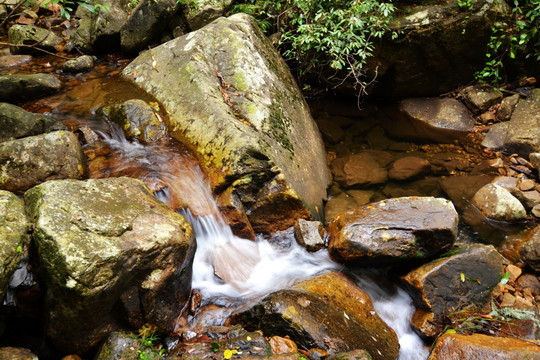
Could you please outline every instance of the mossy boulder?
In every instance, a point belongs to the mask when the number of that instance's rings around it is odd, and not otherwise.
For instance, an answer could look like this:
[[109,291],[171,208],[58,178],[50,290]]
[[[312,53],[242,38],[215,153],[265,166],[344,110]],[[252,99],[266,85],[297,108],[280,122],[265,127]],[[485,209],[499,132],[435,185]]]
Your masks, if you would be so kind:
[[233,0],[199,0],[187,6],[184,12],[187,24],[191,30],[197,30],[210,23],[216,19],[224,15],[225,11],[231,4]]
[[0,303],[3,302],[8,282],[11,276],[18,266],[22,259],[25,245],[28,245],[28,233],[29,227],[24,210],[24,206],[21,200],[13,193],[6,191],[0,190],[0,269],[3,269],[0,273]]
[[[168,42],[143,53],[124,69],[122,75],[155,97],[163,106],[167,114],[172,136],[185,143],[196,151],[202,159],[202,166],[208,169],[212,183],[217,193],[231,186],[242,202],[255,231],[267,232],[292,226],[297,218],[308,217],[321,211],[329,179],[322,139],[305,102],[287,66],[250,16],[243,14],[237,14],[227,18],[220,18],[203,28]],[[264,221],[266,215],[272,215],[272,219]],[[267,229],[268,224],[273,226],[272,230]]]
[[58,130],[68,130],[65,126],[52,116],[33,113],[25,111],[24,109],[14,105],[6,103],[0,103],[0,143],[7,141],[40,134],[51,131]]
[[0,189],[21,193],[33,186],[48,180],[63,179],[82,179],[85,173],[85,157],[81,146],[76,136],[68,131],[57,131],[48,133],[0,143]]
[[8,33],[8,42],[13,45],[10,50],[13,54],[22,53],[34,53],[39,52],[36,48],[17,46],[15,45],[29,45],[49,51],[56,51],[56,48],[62,44],[62,39],[50,30],[31,25],[25,25],[17,24],[10,27]]
[[[129,178],[109,178],[105,179],[49,181],[33,188],[25,193],[26,210],[35,227],[33,237],[38,254],[41,276],[47,289],[45,307],[48,317],[46,332],[58,348],[67,352],[84,353],[95,347],[110,332],[129,322],[130,310],[142,312],[143,321],[153,324],[161,332],[167,331],[170,322],[189,295],[191,279],[191,265],[194,248],[191,227],[185,219],[157,200],[140,181]],[[129,302],[123,294],[129,294]]]

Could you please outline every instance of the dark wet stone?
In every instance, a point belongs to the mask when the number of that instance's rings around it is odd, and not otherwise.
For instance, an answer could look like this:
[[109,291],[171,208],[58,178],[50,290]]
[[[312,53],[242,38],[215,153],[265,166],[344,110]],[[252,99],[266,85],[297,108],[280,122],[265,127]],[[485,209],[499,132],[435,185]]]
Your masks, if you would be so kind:
[[40,74],[22,75],[14,74],[12,75],[4,75],[0,76],[0,101],[18,102],[48,95],[57,91],[62,87],[62,82],[52,74]]
[[431,257],[450,248],[456,239],[457,234],[458,216],[451,202],[445,199],[428,197],[406,197],[385,200],[339,214],[328,227],[329,239],[329,251],[332,257],[341,262],[377,266]]
[[475,305],[482,306],[489,300],[491,291],[495,285],[499,283],[503,270],[503,258],[493,246],[476,244],[459,247],[457,254],[435,260],[416,269],[407,274],[403,279],[407,285],[418,309],[413,316],[412,325],[422,334],[428,337],[435,337],[443,330],[445,318],[455,310],[460,310],[465,305]]
[[17,106],[6,103],[0,103],[0,143],[7,141],[40,134],[51,131],[58,130],[67,130],[67,128],[60,122],[51,116],[27,112],[24,109]]

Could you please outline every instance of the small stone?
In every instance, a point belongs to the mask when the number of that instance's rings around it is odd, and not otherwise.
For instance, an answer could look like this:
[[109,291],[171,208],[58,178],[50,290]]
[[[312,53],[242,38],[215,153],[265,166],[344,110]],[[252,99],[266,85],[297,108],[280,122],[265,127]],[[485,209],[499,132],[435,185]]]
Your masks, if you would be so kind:
[[62,70],[66,72],[76,73],[81,72],[88,71],[94,67],[94,58],[89,55],[84,55],[75,59],[69,60],[65,62],[62,66]]
[[534,180],[530,179],[526,179],[522,181],[519,186],[520,190],[525,191],[531,190],[534,189],[536,184]]
[[493,112],[489,111],[482,113],[479,118],[480,118],[481,123],[484,124],[492,123],[498,120],[497,119],[497,118]]
[[317,221],[310,221],[303,219],[299,219],[295,225],[294,230],[295,237],[299,245],[305,247],[308,251],[313,252],[317,251],[323,248],[325,244],[324,243],[325,231],[323,226],[321,222]]
[[481,211],[483,215],[494,220],[515,221],[525,219],[527,215],[524,207],[507,189],[495,184],[488,184],[481,188],[473,197],[473,204]]
[[508,265],[506,268],[506,270],[509,274],[510,275],[509,280],[509,282],[514,282],[520,277],[522,273],[522,269],[514,265]]
[[515,301],[513,305],[515,308],[522,309],[529,309],[533,307],[534,307],[533,303],[530,301],[522,297],[516,296],[515,299]]
[[504,293],[502,302],[501,302],[500,306],[503,307],[512,307],[516,301],[516,297],[513,295],[507,292],[508,293]]
[[506,121],[510,120],[512,113],[514,110],[516,106],[519,99],[519,94],[514,94],[514,95],[507,97],[503,99],[497,112],[497,118],[501,121]]
[[272,350],[272,353],[276,355],[293,353],[297,353],[298,349],[296,343],[290,339],[278,336],[273,336],[269,339],[269,343]]
[[313,348],[308,351],[308,357],[313,360],[322,360],[326,359],[329,355],[327,351],[323,350],[324,349]]

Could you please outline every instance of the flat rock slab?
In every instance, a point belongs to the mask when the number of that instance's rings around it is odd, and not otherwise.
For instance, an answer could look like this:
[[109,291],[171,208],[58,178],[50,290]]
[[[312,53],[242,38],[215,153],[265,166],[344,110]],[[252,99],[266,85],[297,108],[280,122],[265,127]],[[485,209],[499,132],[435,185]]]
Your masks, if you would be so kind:
[[428,360],[460,360],[483,359],[526,360],[536,360],[540,359],[540,348],[539,344],[533,341],[527,341],[513,338],[495,337],[479,334],[466,335],[454,334],[445,334],[438,339]]
[[[156,325],[159,331],[166,332],[170,322],[189,295],[191,279],[191,268],[193,252],[191,227],[185,219],[157,200],[140,181],[129,178],[109,178],[105,179],[47,181],[24,193],[27,212],[35,227],[33,238],[38,252],[41,274],[47,290],[45,308],[48,318],[47,334],[58,348],[66,352],[84,353],[95,347],[107,334],[121,326],[118,320],[122,313],[117,310],[123,307],[127,313],[122,320],[128,324],[131,308],[135,308],[144,321]],[[119,299],[124,292],[129,292],[131,304],[121,304]]]
[[473,132],[475,123],[469,110],[459,101],[453,98],[414,98],[403,100],[399,102],[397,110],[389,111],[381,123],[385,129],[392,137],[411,140],[445,143],[462,138],[469,133]]
[[36,135],[56,130],[67,130],[67,127],[51,116],[28,112],[22,108],[8,103],[0,103],[0,143],[10,140],[18,139],[24,137]]
[[219,192],[232,186],[244,205],[250,221],[257,232],[270,232],[291,227],[299,217],[308,217],[310,212],[315,216],[321,211],[329,179],[325,152],[321,136],[310,114],[309,109],[288,68],[268,39],[264,36],[252,17],[244,14],[237,14],[227,18],[219,18],[207,26],[142,53],[122,71],[122,76],[152,95],[161,103],[168,114],[168,123],[172,136],[194,149],[202,157],[202,166],[207,168],[213,185]]
[[495,124],[492,127],[484,139],[482,145],[498,151],[503,151],[511,153],[517,153],[523,157],[528,158],[529,154],[540,151],[540,89],[533,89],[525,99],[520,99],[509,121]]
[[17,268],[23,257],[24,246],[27,245],[29,239],[27,233],[29,229],[29,224],[27,221],[22,202],[16,195],[10,192],[0,190],[0,269],[3,269],[0,273],[0,301],[3,301],[8,282],[12,274]]
[[0,189],[21,193],[33,186],[49,180],[74,178],[72,179],[81,179],[85,173],[85,158],[82,148],[75,135],[68,131],[57,131],[49,133],[5,142],[0,144]]
[[334,259],[343,263],[367,265],[384,265],[422,258],[428,258],[442,252],[451,247],[457,237],[458,216],[452,203],[445,199],[429,197],[404,197],[384,200],[338,214],[328,227],[329,239],[329,252]]
[[39,74],[23,75],[13,74],[11,75],[4,75],[0,76],[0,101],[13,102],[19,102],[47,95],[58,91],[62,86],[62,82],[52,74]]
[[421,333],[427,337],[436,337],[444,328],[443,322],[446,316],[455,310],[467,305],[483,304],[488,301],[492,289],[501,279],[503,268],[503,258],[493,246],[476,244],[460,247],[456,254],[435,260],[416,269],[407,274],[403,279],[408,286],[418,308],[412,319],[412,325]]

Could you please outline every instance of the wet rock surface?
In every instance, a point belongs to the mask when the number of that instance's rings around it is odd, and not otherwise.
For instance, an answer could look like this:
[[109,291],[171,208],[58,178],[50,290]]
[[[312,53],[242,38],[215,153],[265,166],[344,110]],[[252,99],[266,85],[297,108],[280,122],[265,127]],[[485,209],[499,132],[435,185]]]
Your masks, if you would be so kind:
[[37,114],[25,111],[25,110],[17,106],[6,103],[0,103],[0,143],[7,141],[40,134],[56,130],[67,130],[67,128],[60,122],[52,116]]
[[428,337],[436,337],[443,329],[445,319],[452,311],[460,309],[465,306],[478,304],[482,306],[488,301],[491,291],[501,278],[503,267],[503,258],[493,246],[474,244],[460,247],[457,254],[436,260],[421,266],[407,274],[403,279],[410,289],[410,293],[419,308],[413,316],[412,324],[419,332]]
[[462,360],[474,358],[479,359],[505,359],[509,360],[536,359],[540,359],[540,354],[539,345],[534,342],[529,342],[517,339],[495,337],[479,334],[467,335],[447,334],[442,336],[438,339],[428,360]]
[[485,216],[490,219],[506,221],[517,221],[524,220],[527,216],[526,211],[521,202],[517,199],[506,189],[496,184],[487,184],[479,190],[473,197],[472,202],[482,213]]
[[48,315],[47,334],[59,348],[68,351],[83,353],[95,347],[107,334],[121,326],[114,314],[114,308],[122,293],[135,285],[137,296],[131,297],[142,311],[146,321],[152,323],[161,331],[165,331],[171,318],[178,309],[175,305],[185,300],[189,293],[191,260],[193,248],[190,244],[192,235],[191,228],[184,218],[157,201],[140,181],[127,178],[112,178],[83,181],[73,180],[49,181],[32,189],[24,195],[29,216],[35,225],[33,237],[38,250],[42,278],[47,288],[45,309]]
[[[279,219],[284,227],[292,226],[297,218],[306,216],[309,212],[303,204],[307,204],[314,215],[321,210],[328,182],[328,176],[322,140],[305,102],[289,71],[271,44],[262,34],[252,19],[242,13],[226,18],[221,18],[199,30],[171,41],[142,54],[123,70],[123,76],[147,91],[163,104],[169,115],[169,125],[173,130],[171,135],[186,143],[204,157],[203,166],[208,168],[215,186],[222,189],[233,186],[240,197],[255,231],[266,232],[281,230],[277,226]],[[280,100],[279,106],[273,105],[275,98]],[[270,216],[265,221],[261,215]]]
[[22,193],[31,187],[48,180],[63,179],[81,179],[85,173],[85,158],[80,144],[74,134],[70,132],[59,131],[5,142],[0,144],[0,188],[18,193]]
[[450,248],[457,237],[458,216],[451,202],[445,199],[425,197],[403,197],[405,198],[388,199],[339,214],[328,227],[329,239],[329,251],[332,257],[340,262],[351,264],[372,265],[378,266],[423,258],[429,258]]
[[12,75],[4,75],[0,76],[0,101],[17,102],[48,95],[57,91],[62,87],[62,83],[56,76],[49,74],[40,74],[22,75],[14,74]]
[[308,221],[303,219],[299,219],[294,228],[295,239],[301,246],[305,247],[308,251],[312,252],[317,251],[323,248],[325,244],[324,238],[325,238],[326,231],[325,231],[322,223],[317,221]]

